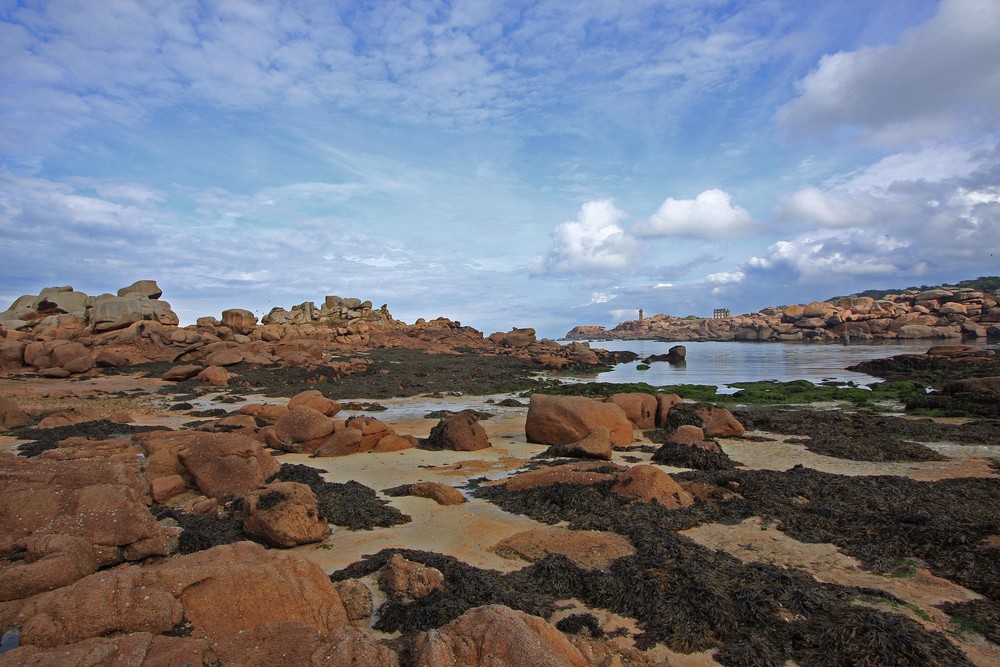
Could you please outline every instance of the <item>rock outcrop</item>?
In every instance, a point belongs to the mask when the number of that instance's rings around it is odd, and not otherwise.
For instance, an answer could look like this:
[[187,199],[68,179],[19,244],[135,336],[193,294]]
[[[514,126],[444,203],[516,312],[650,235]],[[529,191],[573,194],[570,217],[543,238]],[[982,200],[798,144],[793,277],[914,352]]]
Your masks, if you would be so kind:
[[583,397],[547,395],[535,393],[531,398],[525,426],[528,442],[552,445],[565,445],[583,440],[597,427],[603,427],[609,432],[612,443],[617,447],[634,443],[633,427],[624,410],[614,403],[607,403]]
[[1000,337],[1000,293],[980,291],[968,288],[948,288],[887,294],[881,299],[854,296],[804,304],[767,308],[755,313],[717,319],[673,316],[662,314],[620,323],[612,329],[588,325],[576,327],[565,335],[570,340],[650,339],[673,341],[822,341],[932,338],[949,339]]

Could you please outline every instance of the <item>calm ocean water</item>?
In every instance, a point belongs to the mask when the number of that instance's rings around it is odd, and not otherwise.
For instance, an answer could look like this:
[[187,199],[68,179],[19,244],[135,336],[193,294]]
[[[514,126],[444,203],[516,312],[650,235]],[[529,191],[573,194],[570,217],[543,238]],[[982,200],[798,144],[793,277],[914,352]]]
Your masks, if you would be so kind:
[[[804,379],[816,383],[824,381],[852,381],[862,386],[882,380],[865,374],[847,371],[846,367],[862,361],[909,353],[922,353],[934,345],[953,344],[959,341],[935,340],[895,341],[853,344],[721,342],[693,342],[683,343],[642,340],[591,341],[591,347],[612,350],[627,350],[635,352],[642,358],[656,354],[664,354],[674,345],[684,345],[687,350],[686,363],[679,365],[655,361],[648,370],[637,370],[638,361],[628,364],[620,364],[609,372],[599,374],[596,379],[605,382],[645,382],[655,386],[675,384],[700,384],[724,387],[734,382],[770,380],[785,381]],[[986,343],[965,343],[971,345],[986,346]]]

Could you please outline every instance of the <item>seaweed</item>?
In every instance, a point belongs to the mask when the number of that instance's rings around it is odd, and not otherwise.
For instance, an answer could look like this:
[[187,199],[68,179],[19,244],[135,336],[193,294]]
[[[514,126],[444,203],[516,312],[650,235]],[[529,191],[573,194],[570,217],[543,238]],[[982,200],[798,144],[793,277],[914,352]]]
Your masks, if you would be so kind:
[[794,642],[793,659],[804,667],[830,667],[849,665],[879,667],[889,665],[904,667],[916,665],[973,665],[966,656],[939,633],[929,631],[904,617],[857,606],[845,606],[839,610],[833,624],[829,619],[810,618],[794,622],[778,632]]
[[343,483],[329,482],[323,479],[319,471],[314,468],[299,464],[283,464],[280,470],[266,481],[291,481],[307,484],[316,495],[320,516],[331,524],[346,527],[353,530],[371,530],[376,527],[388,527],[410,522],[411,518],[385,501],[378,498],[376,491],[353,480]]
[[1000,441],[1000,420],[974,420],[964,424],[941,424],[928,419],[913,419],[881,415],[815,410],[744,410],[734,412],[734,416],[749,430],[760,430],[789,435],[808,436],[808,440],[802,442],[808,450],[827,456],[862,461],[939,461],[948,459],[932,449],[912,440],[953,442],[957,444],[994,444]]
[[971,631],[980,634],[993,643],[1000,645],[1000,601],[984,599],[970,601],[945,603],[937,606],[952,617],[952,624],[962,631]]
[[535,591],[530,584],[516,577],[466,564],[450,556],[407,549],[386,549],[329,575],[332,582],[367,576],[381,569],[393,555],[398,553],[408,560],[438,569],[445,577],[444,583],[425,597],[412,601],[389,600],[380,607],[375,628],[387,632],[415,632],[439,627],[453,620],[470,609],[489,604],[500,604],[538,616],[547,617],[555,611],[554,600]]
[[243,520],[232,516],[221,518],[211,515],[188,515],[171,508],[163,506],[156,506],[151,511],[158,520],[165,518],[173,519],[183,529],[178,542],[178,553],[183,554],[188,554],[218,546],[250,539],[243,530]]
[[36,428],[26,427],[12,430],[7,433],[17,439],[31,441],[18,446],[18,455],[25,457],[34,457],[44,451],[57,448],[59,442],[70,437],[81,437],[96,440],[103,440],[115,438],[127,438],[136,433],[170,429],[160,426],[144,426],[118,423],[107,420],[96,420],[75,424],[45,428]]
[[[695,446],[665,442],[657,449],[652,458],[654,462],[676,467],[715,471],[735,469],[741,463],[733,460],[723,452],[714,452]],[[647,436],[655,442],[662,441],[663,435],[658,435],[653,432],[647,432]]]
[[[704,548],[674,532],[707,521],[735,522],[756,515],[781,521],[782,529],[805,541],[832,541],[851,553],[851,546],[864,547],[874,534],[887,542],[868,554],[870,562],[896,551],[908,553],[921,544],[938,549],[945,536],[960,549],[976,549],[977,539],[993,529],[989,512],[980,525],[973,525],[976,510],[965,505],[987,501],[995,480],[957,480],[953,489],[895,478],[857,479],[799,469],[786,473],[752,471],[688,472],[675,477],[724,487],[738,481],[742,498],[712,506],[702,502],[674,512],[655,503],[629,502],[612,494],[609,481],[587,486],[561,484],[511,493],[501,486],[483,487],[475,495],[548,524],[566,520],[572,529],[611,530],[628,537],[637,553],[615,560],[606,571],[581,569],[564,557],[550,556],[506,577],[557,600],[573,597],[592,607],[602,608],[636,619],[642,633],[634,638],[639,649],[663,643],[675,651],[688,652],[717,648],[720,661],[728,665],[773,665],[792,660],[804,665],[841,664],[970,664],[941,634],[927,631],[913,620],[884,611],[857,607],[854,602],[880,599],[898,602],[891,594],[817,582],[805,572],[761,563],[744,564],[726,554]],[[946,507],[940,520],[926,520],[911,498]],[[991,555],[983,551],[973,570],[994,583],[998,578],[985,570]],[[914,515],[898,539],[885,526],[899,522],[907,513]],[[836,658],[829,659],[818,648],[830,641]],[[805,507],[791,501],[801,495],[811,499]],[[896,517],[881,517],[897,505]],[[809,512],[829,504],[831,512]],[[904,488],[894,487],[890,480],[902,481]]]
[[593,614],[587,613],[580,613],[566,616],[556,623],[556,628],[564,633],[591,637],[597,639],[605,638],[606,634],[600,626],[600,622]]

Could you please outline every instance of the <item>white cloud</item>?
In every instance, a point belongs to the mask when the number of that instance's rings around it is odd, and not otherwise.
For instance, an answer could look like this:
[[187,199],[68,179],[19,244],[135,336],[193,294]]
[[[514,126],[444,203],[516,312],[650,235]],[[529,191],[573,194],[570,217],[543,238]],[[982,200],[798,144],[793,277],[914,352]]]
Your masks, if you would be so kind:
[[911,245],[908,241],[896,239],[884,234],[856,229],[804,234],[791,239],[779,241],[770,246],[766,255],[762,257],[754,256],[747,261],[744,268],[748,272],[791,270],[800,281],[833,284],[845,277],[870,276],[888,276],[912,272],[920,263],[920,258],[909,252],[903,252]]
[[545,256],[536,256],[528,268],[534,274],[549,274],[623,271],[630,268],[639,246],[619,224],[627,215],[616,207],[611,199],[586,202],[581,208],[575,221],[567,221],[557,226],[552,234],[552,244]]
[[730,194],[720,189],[710,189],[700,193],[695,199],[681,199],[667,198],[656,213],[648,219],[633,226],[632,234],[638,237],[678,237],[717,240],[749,234],[760,229],[760,223],[755,222],[748,211],[732,203]]
[[738,283],[743,281],[745,277],[745,272],[738,270],[734,271],[726,272],[718,272],[710,274],[705,277],[705,281],[714,284],[725,284]]
[[818,67],[800,82],[801,96],[778,111],[778,119],[805,132],[859,126],[873,139],[887,143],[908,142],[916,138],[940,138],[973,130],[992,129],[1000,116],[1000,80],[996,65],[1000,60],[1000,43],[995,30],[1000,23],[1000,4],[994,0],[943,0],[936,16],[904,33],[897,44],[869,47],[827,55],[820,60]]
[[874,215],[873,204],[870,197],[862,194],[840,191],[832,192],[813,187],[806,187],[783,199],[776,208],[776,214],[779,218],[794,221],[804,221],[820,227],[852,227],[866,224],[871,221]]

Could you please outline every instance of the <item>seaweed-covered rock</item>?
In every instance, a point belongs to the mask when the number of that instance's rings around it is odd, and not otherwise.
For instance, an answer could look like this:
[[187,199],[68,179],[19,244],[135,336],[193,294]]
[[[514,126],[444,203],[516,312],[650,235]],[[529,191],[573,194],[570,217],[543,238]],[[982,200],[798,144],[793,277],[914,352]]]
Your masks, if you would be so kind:
[[303,483],[310,487],[316,496],[321,517],[331,524],[350,528],[371,530],[376,527],[388,527],[408,522],[412,519],[385,501],[379,498],[374,490],[353,480],[346,483],[336,483],[324,481],[318,469],[298,464],[284,464],[268,481],[291,481]]

